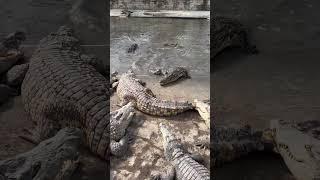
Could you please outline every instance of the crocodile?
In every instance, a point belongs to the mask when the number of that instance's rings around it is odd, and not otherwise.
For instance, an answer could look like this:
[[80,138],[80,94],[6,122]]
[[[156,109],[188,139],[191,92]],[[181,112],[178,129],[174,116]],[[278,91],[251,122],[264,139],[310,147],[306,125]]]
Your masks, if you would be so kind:
[[187,78],[190,78],[189,74],[188,76],[188,72],[185,68],[181,67],[176,67],[172,72],[162,79],[160,80],[160,84],[161,86],[165,86],[172,83],[177,81],[180,80]]
[[128,48],[127,52],[130,53],[135,53],[135,52],[138,48],[138,44],[135,43],[133,44]]
[[253,152],[262,151],[272,152],[273,147],[272,143],[262,141],[263,137],[263,131],[259,130],[254,130],[248,125],[240,127],[228,127],[221,125],[214,125],[210,131],[210,135],[211,143],[209,139],[198,141],[196,142],[196,146],[209,149],[210,147],[211,155],[211,161],[214,167],[219,167],[225,164],[233,161],[241,157],[249,154]]
[[152,179],[164,179],[171,180],[175,179],[180,180],[195,180],[199,179],[204,180],[210,180],[210,172],[205,166],[201,164],[190,155],[183,147],[181,143],[170,131],[168,127],[161,122],[159,126],[163,139],[163,143],[164,151],[166,159],[170,162],[172,166],[167,174],[159,174],[152,177]]
[[248,34],[247,30],[241,23],[234,19],[229,18],[220,16],[215,16],[212,24],[213,26],[211,34],[212,42],[212,46],[211,44],[212,49],[210,51],[212,55],[213,59],[214,58],[220,53],[227,48],[240,48],[249,53],[254,54],[258,53],[256,46],[250,44],[248,38]]
[[133,102],[136,108],[141,111],[147,114],[158,116],[169,116],[178,114],[188,110],[194,109],[193,104],[186,101],[175,101],[161,100],[154,95],[150,89],[143,86],[144,83],[139,79],[136,78],[134,73],[130,69],[128,72],[121,75],[117,88],[117,94],[121,101],[120,106],[127,104],[129,102]]
[[274,149],[275,152],[280,154],[288,168],[295,177],[300,180],[313,180],[320,179],[320,121],[315,120],[305,121],[297,123],[292,123],[287,121],[281,120],[272,120],[270,123],[270,128],[264,131],[264,140],[273,142],[275,148]]
[[8,35],[1,43],[0,46],[0,74],[2,74],[8,71],[11,67],[17,63],[19,59],[23,56],[23,54],[19,49],[19,47],[22,41],[24,41],[26,38],[24,33],[20,31],[18,31]]
[[29,65],[29,69],[22,84],[21,89],[22,100],[25,110],[30,116],[36,125],[32,132],[32,138],[35,142],[39,142],[53,136],[57,131],[63,127],[75,127],[81,129],[84,134],[84,141],[87,147],[95,154],[104,159],[108,159],[110,152],[110,136],[109,91],[109,81],[102,75],[91,65],[81,58],[85,56],[81,53],[79,40],[75,37],[72,29],[66,26],[61,26],[56,32],[50,34],[41,40],[38,46],[32,55]]
[[132,104],[131,102],[119,109],[110,113],[111,116],[110,121],[110,150],[112,154],[112,155],[119,156],[123,156],[127,150],[129,142],[131,139],[126,132],[126,130],[132,119],[135,114],[134,109],[133,102]]

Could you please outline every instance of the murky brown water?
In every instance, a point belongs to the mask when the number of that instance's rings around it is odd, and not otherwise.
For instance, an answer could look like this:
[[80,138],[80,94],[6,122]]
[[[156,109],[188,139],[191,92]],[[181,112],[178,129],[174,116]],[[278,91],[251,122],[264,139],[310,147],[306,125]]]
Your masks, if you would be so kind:
[[[148,70],[158,67],[167,69],[179,66],[183,66],[187,68],[192,76],[205,76],[209,78],[210,68],[210,24],[208,20],[198,19],[181,19],[159,18],[111,18],[110,26],[110,38],[111,46],[110,50],[111,54],[110,59],[111,67],[111,71],[117,70],[121,72],[127,71],[131,66],[138,74],[149,74]],[[138,48],[134,54],[127,52],[128,48],[134,43],[138,44]]]

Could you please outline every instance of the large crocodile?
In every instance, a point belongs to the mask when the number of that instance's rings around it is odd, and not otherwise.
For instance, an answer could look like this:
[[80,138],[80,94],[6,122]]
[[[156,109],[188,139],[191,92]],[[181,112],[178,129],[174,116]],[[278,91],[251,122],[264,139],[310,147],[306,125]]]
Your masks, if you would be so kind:
[[193,105],[187,101],[175,101],[161,100],[155,97],[151,90],[147,88],[142,85],[141,80],[137,79],[132,71],[128,71],[127,73],[123,73],[119,81],[117,89],[117,93],[121,100],[121,105],[125,105],[129,102],[133,102],[136,108],[143,112],[151,115],[162,116],[167,116],[174,115],[191,109],[195,109]]
[[253,45],[250,44],[248,38],[248,32],[246,28],[239,22],[234,19],[229,18],[220,16],[215,16],[212,25],[213,26],[211,34],[211,36],[213,44],[211,44],[211,54],[214,59],[220,52],[221,52],[227,48],[240,48],[245,51],[253,54],[258,53],[258,52],[257,48]]
[[159,174],[153,177],[153,179],[164,179],[168,180],[172,179],[183,180],[210,180],[210,174],[208,169],[194,159],[193,159],[191,155],[185,151],[180,142],[170,131],[168,127],[162,123],[160,123],[160,130],[162,134],[163,138],[163,145],[165,152],[165,156],[167,160],[171,162],[172,166],[171,171],[167,174]]
[[[85,142],[92,152],[98,155],[102,158],[107,159],[110,152],[110,136],[109,93],[109,87],[108,80],[104,77],[92,66],[87,63],[88,56],[81,54],[79,40],[74,37],[71,29],[63,25],[56,33],[52,33],[40,41],[40,43],[31,58],[28,71],[22,84],[21,90],[22,98],[26,112],[30,115],[32,120],[36,122],[36,127],[33,132],[33,139],[37,142],[53,136],[60,129],[65,126],[78,127],[84,131]],[[124,113],[129,117],[130,113]]]
[[270,129],[264,130],[264,140],[271,140],[275,146],[274,150],[281,155],[286,164],[288,168],[292,173],[298,180],[316,180],[320,179],[320,121],[313,120],[309,121],[305,121],[298,123],[292,123],[287,121],[281,120],[272,120],[270,125]]

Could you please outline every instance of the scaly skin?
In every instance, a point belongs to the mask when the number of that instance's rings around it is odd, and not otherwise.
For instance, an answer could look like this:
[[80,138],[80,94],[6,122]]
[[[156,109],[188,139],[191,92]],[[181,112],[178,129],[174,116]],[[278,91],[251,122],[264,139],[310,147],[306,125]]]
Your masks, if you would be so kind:
[[119,109],[110,113],[111,114],[110,123],[110,141],[111,139],[110,145],[110,149],[112,154],[116,156],[123,156],[125,153],[128,147],[128,135],[126,134],[126,130],[133,117],[135,114],[133,105],[131,102]]
[[109,106],[109,85],[107,79],[102,76],[94,67],[86,63],[81,57],[79,42],[73,35],[72,30],[63,26],[55,33],[49,35],[40,41],[40,43],[31,58],[28,71],[22,84],[21,91],[23,103],[26,111],[36,123],[36,127],[34,131],[34,140],[38,142],[53,136],[60,129],[67,126],[72,127],[78,127],[84,131],[86,145],[88,146],[93,153],[98,155],[102,158],[107,159],[109,155],[110,133]]
[[[171,162],[172,166],[174,167],[174,171],[169,172],[172,174],[168,175],[167,174],[167,179],[174,179],[174,177],[178,180],[208,180],[210,179],[210,175],[209,171],[206,167],[202,165],[192,158],[192,156],[185,151],[182,146],[178,139],[170,132],[167,126],[161,123],[160,124],[160,130],[162,134],[163,140],[163,145],[165,152],[165,156],[167,160]],[[165,179],[162,176],[161,179]]]
[[281,120],[273,120],[270,125],[270,129],[265,131],[264,136],[266,140],[272,140],[275,147],[275,151],[281,155],[285,162],[288,168],[297,179],[313,180],[320,179],[320,121],[313,120],[311,121],[306,121],[299,123],[295,124]]
[[186,78],[190,78],[186,69],[182,67],[178,67],[174,69],[169,75],[164,78],[160,80],[160,84],[161,86],[165,86],[166,85],[174,82],[180,79]]
[[211,149],[213,154],[213,160],[214,166],[221,166],[222,164],[230,162],[245,155],[247,155],[252,152],[259,151],[263,151],[268,150],[268,144],[262,143],[262,131],[255,131],[250,128],[252,127],[247,126],[239,128],[233,128],[220,126],[216,126],[212,129],[210,138],[214,142],[210,144]]
[[190,103],[186,101],[181,102],[177,101],[171,101],[161,100],[155,97],[150,89],[147,88],[142,85],[140,80],[136,79],[132,72],[128,72],[123,74],[120,79],[118,85],[117,89],[117,93],[122,102],[121,105],[123,105],[129,102],[133,102],[136,108],[143,112],[151,115],[162,116],[168,116],[175,115],[182,112],[192,109],[195,107]]
[[214,166],[220,166],[226,163],[232,162],[236,159],[249,154],[252,152],[261,151],[272,151],[273,146],[272,143],[264,142],[262,136],[262,131],[256,131],[252,130],[250,126],[246,126],[238,128],[227,127],[223,126],[215,126],[211,130],[210,135],[211,143],[209,139],[205,140],[206,141],[197,142],[196,145],[201,147],[210,148],[212,156],[211,160]]
[[213,43],[211,46],[211,51],[212,57],[215,57],[221,52],[225,49],[229,47],[232,48],[240,48],[249,53],[250,53],[254,54],[259,52],[258,51],[255,46],[254,46],[249,43],[247,31],[242,24],[237,21],[233,19],[228,18],[219,16],[215,17],[214,17],[212,26],[213,26],[211,34],[212,41]]

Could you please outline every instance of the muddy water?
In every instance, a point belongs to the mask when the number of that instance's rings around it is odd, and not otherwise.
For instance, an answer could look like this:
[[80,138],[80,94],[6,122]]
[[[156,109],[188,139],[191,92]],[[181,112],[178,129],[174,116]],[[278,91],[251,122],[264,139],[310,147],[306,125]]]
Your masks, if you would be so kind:
[[[194,76],[209,76],[210,70],[210,63],[209,59],[210,55],[209,51],[210,26],[209,21],[205,20],[178,19],[160,18],[111,18],[110,47],[111,56],[110,60],[111,66],[111,71],[116,70],[122,72],[126,71],[130,67],[139,74],[148,74],[148,70],[158,67],[165,68],[171,68],[175,66],[183,66],[190,70],[190,74]],[[128,48],[134,43],[138,44],[138,48],[134,54],[127,53]]]

